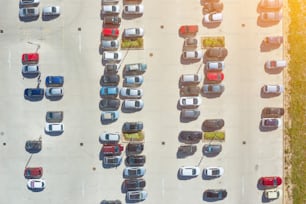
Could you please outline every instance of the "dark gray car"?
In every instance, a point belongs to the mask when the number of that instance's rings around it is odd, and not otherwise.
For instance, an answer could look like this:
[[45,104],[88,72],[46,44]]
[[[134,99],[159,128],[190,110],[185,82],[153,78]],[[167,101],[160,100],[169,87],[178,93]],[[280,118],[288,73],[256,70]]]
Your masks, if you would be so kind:
[[215,47],[213,48],[208,48],[206,51],[205,55],[206,59],[213,60],[220,60],[224,59],[227,55],[228,54],[228,50],[226,48],[222,47]]
[[262,111],[262,117],[265,118],[275,118],[273,117],[277,118],[282,116],[283,114],[284,116],[284,108],[270,107],[265,107]]
[[198,96],[200,92],[200,87],[196,86],[183,86],[180,90],[180,96]]
[[139,121],[135,122],[126,122],[124,123],[122,128],[122,132],[127,133],[133,133],[141,131],[143,128],[143,122]]
[[99,104],[99,106],[100,110],[107,111],[117,110],[119,108],[120,104],[120,100],[118,99],[110,99],[104,98],[106,99],[102,99]]
[[124,186],[127,191],[134,190],[139,190],[143,189],[146,185],[146,183],[144,179],[128,179],[130,180],[125,180],[124,182]]
[[179,157],[184,157],[192,155],[196,152],[197,148],[197,146],[193,145],[181,145],[178,149],[178,153]]
[[110,75],[103,75],[101,78],[101,84],[105,86],[114,86],[118,85],[120,80],[120,76],[117,74],[114,74]]
[[142,143],[128,143],[127,147],[126,148],[126,153],[130,155],[133,154],[139,154],[143,151],[144,147],[144,144]]
[[200,114],[200,110],[196,109],[183,109],[181,112],[181,118],[185,119],[189,119],[189,120],[193,119],[197,119],[198,118]]
[[202,124],[202,130],[205,131],[213,131],[221,129],[224,125],[224,120],[222,119],[207,119],[209,120],[205,120]]
[[220,144],[205,144],[203,147],[203,153],[206,155],[210,156],[219,154],[222,150],[222,145]]
[[179,135],[179,140],[184,143],[187,144],[194,144],[199,143],[203,136],[203,132],[201,131],[181,131]]
[[224,88],[225,89],[223,84],[204,84],[202,88],[203,94],[220,94],[224,92]]
[[62,115],[64,114],[63,111],[48,111],[46,114],[46,121],[49,123],[58,123],[62,122],[64,116]]
[[26,151],[27,151],[31,153],[38,152],[42,149],[42,141],[40,140],[27,140],[25,146]]

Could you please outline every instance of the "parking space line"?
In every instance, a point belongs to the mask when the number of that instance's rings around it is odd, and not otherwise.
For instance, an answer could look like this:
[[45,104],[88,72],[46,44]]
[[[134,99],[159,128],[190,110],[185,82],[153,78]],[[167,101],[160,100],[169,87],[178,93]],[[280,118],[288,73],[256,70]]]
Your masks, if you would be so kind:
[[80,32],[78,36],[79,46],[79,51],[81,54],[82,46],[82,40]]
[[9,50],[8,57],[8,66],[10,70],[11,68],[11,50]]

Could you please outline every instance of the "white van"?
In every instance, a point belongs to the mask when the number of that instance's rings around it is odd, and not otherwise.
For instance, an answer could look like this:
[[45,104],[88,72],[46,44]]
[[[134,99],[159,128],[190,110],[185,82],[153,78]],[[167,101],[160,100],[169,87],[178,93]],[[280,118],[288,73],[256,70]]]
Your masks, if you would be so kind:
[[207,71],[223,71],[224,69],[224,61],[209,61],[207,62],[205,67]]
[[202,75],[198,74],[185,74],[181,75],[180,79],[180,83],[183,84],[198,84],[200,83],[202,79]]

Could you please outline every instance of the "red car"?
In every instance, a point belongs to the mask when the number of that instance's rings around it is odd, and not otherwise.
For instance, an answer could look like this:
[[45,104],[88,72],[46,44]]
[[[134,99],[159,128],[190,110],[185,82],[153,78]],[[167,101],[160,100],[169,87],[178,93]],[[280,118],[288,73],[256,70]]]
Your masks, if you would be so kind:
[[102,150],[100,151],[102,151],[104,155],[120,155],[121,153],[124,149],[124,147],[120,144],[116,144],[114,145],[103,145]]
[[25,64],[37,64],[39,61],[39,54],[37,53],[24,53],[22,56],[22,63]]
[[102,36],[107,37],[117,38],[119,35],[119,29],[117,28],[103,28],[102,31]]
[[42,177],[43,173],[43,168],[41,167],[28,167],[24,170],[24,174],[25,178],[30,179],[38,179]]
[[184,25],[180,27],[179,30],[179,34],[182,36],[196,35],[196,34],[198,31],[198,25]]
[[215,82],[222,81],[224,78],[224,74],[221,72],[207,72],[206,75],[206,79],[210,81],[217,81]]
[[261,177],[259,180],[259,184],[260,184],[267,187],[276,187],[282,184],[282,179],[280,177],[276,176],[272,176],[270,177]]

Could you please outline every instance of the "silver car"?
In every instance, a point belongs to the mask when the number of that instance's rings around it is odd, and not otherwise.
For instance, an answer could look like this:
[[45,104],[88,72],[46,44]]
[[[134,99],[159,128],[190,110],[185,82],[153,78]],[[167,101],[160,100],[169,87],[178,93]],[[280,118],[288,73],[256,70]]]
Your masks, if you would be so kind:
[[127,200],[134,201],[141,201],[146,199],[148,194],[147,193],[146,191],[142,190],[138,191],[128,191],[126,194]]
[[196,119],[198,118],[200,114],[200,110],[196,109],[183,109],[181,112],[181,117],[185,119]]
[[263,88],[263,92],[267,94],[279,94],[283,92],[284,90],[284,89],[283,85],[276,84],[274,85],[264,85]]
[[26,8],[20,8],[19,13],[19,17],[22,18],[37,17],[39,17],[39,13],[40,13],[38,8],[36,7],[28,7]]
[[20,6],[38,6],[40,2],[40,0],[20,0]]
[[63,88],[59,87],[48,87],[47,89],[46,87],[46,92],[45,92],[47,97],[58,97],[63,96],[64,92],[63,94]]
[[124,87],[120,89],[120,96],[124,97],[125,98],[141,98],[143,95],[143,91],[142,89],[130,88],[128,88]]
[[22,68],[22,73],[25,74],[38,74],[39,72],[39,66],[37,65],[23,65]]
[[139,37],[143,37],[144,35],[144,29],[142,28],[126,28],[125,30],[124,28],[123,36],[126,38]]
[[225,88],[223,84],[204,84],[202,88],[203,93],[206,94],[222,94],[220,93],[224,92],[224,91]]
[[144,175],[146,171],[145,167],[126,167],[123,172],[124,179],[125,178],[138,178],[144,176]]
[[42,15],[45,16],[59,16],[60,14],[60,7],[58,6],[47,6],[49,7],[44,7],[42,11]]
[[122,105],[124,109],[133,110],[141,110],[143,108],[144,104],[142,100],[140,99],[136,99],[134,100],[130,99],[126,99],[125,101],[124,99],[123,105]]
[[120,6],[118,5],[104,5],[103,4],[102,9],[101,11],[103,15],[118,15],[120,12]]
[[63,111],[48,111],[46,114],[46,121],[49,123],[58,123],[62,122],[63,118],[63,113],[64,115]]
[[101,45],[102,49],[105,50],[117,50],[119,47],[119,41],[117,40],[102,40]]

